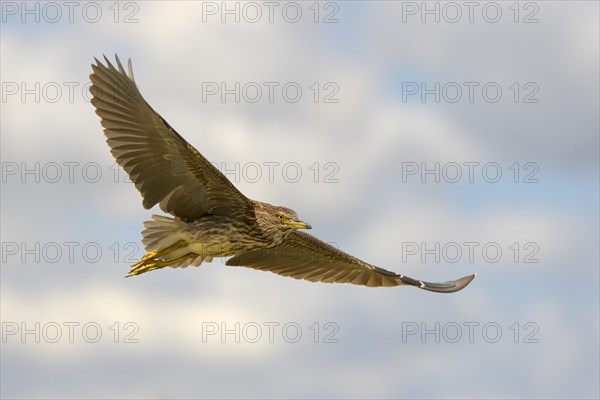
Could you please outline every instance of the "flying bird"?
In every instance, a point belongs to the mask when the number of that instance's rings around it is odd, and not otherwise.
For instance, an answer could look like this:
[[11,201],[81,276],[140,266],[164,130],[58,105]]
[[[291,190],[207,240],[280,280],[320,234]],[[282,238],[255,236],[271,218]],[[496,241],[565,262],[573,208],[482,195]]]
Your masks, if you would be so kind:
[[314,282],[347,283],[372,287],[409,285],[433,292],[451,293],[463,289],[474,279],[475,274],[443,283],[431,283],[418,280],[368,264],[300,230],[312,228],[309,224],[302,221],[294,210],[247,198],[217,169],[201,154],[171,127],[143,98],[136,85],[130,59],[127,73],[116,55],[116,67],[105,57],[106,66],[95,58],[96,65],[92,65],[91,83],[92,103],[98,115],[113,156],[124,169],[143,197],[143,205],[147,210],[158,204],[161,210],[174,217],[152,215],[152,220],[144,222],[143,241],[147,253],[131,267],[128,277],[166,267],[181,268],[212,261],[213,257],[231,257],[225,263],[229,266],[242,266]]

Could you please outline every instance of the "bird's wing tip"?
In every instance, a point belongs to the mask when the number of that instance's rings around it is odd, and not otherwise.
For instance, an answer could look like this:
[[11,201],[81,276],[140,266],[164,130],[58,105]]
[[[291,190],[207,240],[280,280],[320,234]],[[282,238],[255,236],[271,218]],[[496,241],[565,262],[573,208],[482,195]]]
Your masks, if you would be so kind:
[[478,274],[472,274],[453,281],[449,281],[442,283],[434,283],[419,281],[422,283],[419,286],[421,289],[439,293],[451,293],[459,291],[463,289],[470,284],[477,275]]
[[[131,58],[128,58],[127,67],[127,71],[125,70],[117,53],[114,54],[116,64],[119,72],[125,75],[131,79],[129,80],[135,81],[133,72],[133,68]],[[112,64],[107,56],[103,52],[102,56],[106,64],[106,68],[110,69],[114,68],[113,64]],[[104,67],[104,64],[100,61],[99,61],[97,57],[94,57],[94,62],[95,60],[96,65],[92,64],[92,67]]]

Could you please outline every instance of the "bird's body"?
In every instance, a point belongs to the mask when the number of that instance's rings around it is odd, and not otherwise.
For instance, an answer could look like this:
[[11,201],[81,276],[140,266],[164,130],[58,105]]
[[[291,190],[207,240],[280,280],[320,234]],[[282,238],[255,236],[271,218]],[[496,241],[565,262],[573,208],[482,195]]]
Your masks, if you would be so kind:
[[301,221],[294,210],[250,199],[241,194],[230,181],[177,133],[142,97],[135,84],[131,63],[127,74],[117,56],[117,69],[106,59],[106,66],[96,60],[91,77],[92,103],[101,119],[112,154],[128,174],[143,197],[143,206],[148,209],[158,204],[163,211],[173,215],[169,217],[154,215],[150,221],[145,222],[142,241],[147,252],[141,260],[134,264],[128,277],[169,266],[175,268],[199,265],[216,257],[231,257],[226,264],[230,266],[243,266],[309,281],[347,283],[369,286],[390,286],[409,285],[436,292],[456,292],[470,283],[474,275],[443,283],[430,283],[417,280],[368,264],[298,229],[311,229],[309,224]]
[[180,241],[184,241],[186,245],[163,254],[160,259],[165,260],[174,259],[192,253],[198,255],[195,260],[190,259],[178,264],[178,267],[191,265],[199,258],[203,260],[215,257],[228,257],[244,251],[265,247],[270,243],[265,239],[258,240],[240,231],[234,220],[220,216],[205,216],[188,223],[175,218],[153,215],[153,220],[145,222],[146,228],[143,232],[143,242],[147,251],[156,251],[173,246]]
[[[188,254],[196,255],[169,266],[176,267],[198,266],[203,262],[209,262],[216,257],[226,257],[238,255],[251,251],[272,248],[283,243],[287,235],[293,231],[276,229],[276,224],[263,223],[266,219],[260,216],[278,208],[266,203],[252,201],[255,225],[246,220],[217,215],[207,215],[188,222],[179,219],[156,215],[152,215],[152,220],[145,223],[145,229],[142,233],[146,252],[157,252],[168,247],[173,250],[161,253],[158,259],[162,261],[177,259]],[[182,246],[174,246],[177,242],[182,242]],[[144,272],[140,269],[138,273]]]

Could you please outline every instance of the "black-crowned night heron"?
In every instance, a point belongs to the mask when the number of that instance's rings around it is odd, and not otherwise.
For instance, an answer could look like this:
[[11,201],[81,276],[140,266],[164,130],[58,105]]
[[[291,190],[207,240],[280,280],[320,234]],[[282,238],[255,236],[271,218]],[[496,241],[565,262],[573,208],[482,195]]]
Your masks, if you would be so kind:
[[213,257],[232,257],[225,263],[229,266],[243,266],[315,282],[349,283],[371,287],[409,285],[435,292],[454,292],[462,289],[472,281],[475,275],[443,283],[429,283],[407,277],[366,263],[298,229],[311,229],[307,223],[301,221],[294,210],[249,199],[236,189],[230,181],[193,147],[182,138],[144,99],[136,87],[130,60],[127,74],[118,57],[114,67],[105,56],[106,66],[97,60],[91,75],[93,103],[99,116],[112,153],[119,165],[123,167],[143,197],[143,205],[147,210],[158,204],[164,212],[172,214],[175,218],[153,215],[151,220],[144,223],[143,241],[147,254],[133,265],[128,277],[168,266],[174,268],[200,265],[203,261],[210,262]]

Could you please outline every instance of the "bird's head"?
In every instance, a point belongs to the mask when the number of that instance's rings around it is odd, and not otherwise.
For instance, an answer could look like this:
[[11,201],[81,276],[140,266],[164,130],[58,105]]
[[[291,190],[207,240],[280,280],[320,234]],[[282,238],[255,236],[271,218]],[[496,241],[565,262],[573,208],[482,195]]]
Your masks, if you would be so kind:
[[262,231],[264,235],[271,238],[276,243],[280,242],[289,234],[298,229],[311,229],[310,225],[300,220],[296,212],[286,207],[276,206],[262,202],[254,201],[256,217],[256,222]]
[[274,213],[274,217],[279,225],[285,229],[312,229],[311,225],[304,222],[299,219],[297,214],[294,210],[284,207],[278,206],[280,207],[275,207]]

